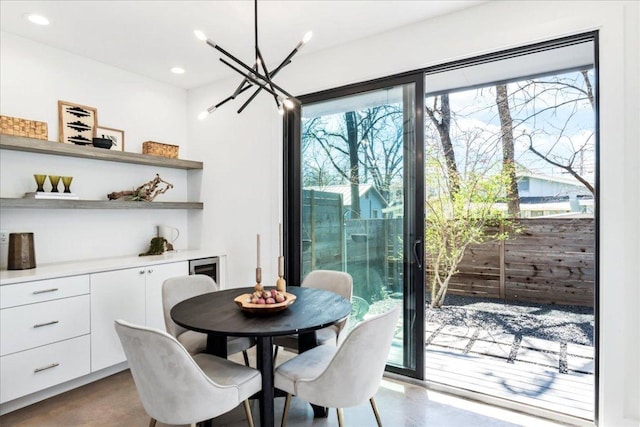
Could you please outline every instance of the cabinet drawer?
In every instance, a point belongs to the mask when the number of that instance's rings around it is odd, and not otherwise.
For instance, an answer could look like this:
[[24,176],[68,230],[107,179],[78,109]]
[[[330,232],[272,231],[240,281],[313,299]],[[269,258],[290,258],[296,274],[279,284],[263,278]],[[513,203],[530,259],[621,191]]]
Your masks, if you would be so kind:
[[83,295],[75,297],[16,307],[0,310],[0,352],[1,356],[64,340],[90,333],[90,295]]
[[0,309],[57,299],[86,294],[90,292],[89,275],[82,275],[22,283],[11,285],[0,286]]
[[86,335],[72,339],[1,357],[0,362],[0,404],[9,401],[90,373],[90,336]]

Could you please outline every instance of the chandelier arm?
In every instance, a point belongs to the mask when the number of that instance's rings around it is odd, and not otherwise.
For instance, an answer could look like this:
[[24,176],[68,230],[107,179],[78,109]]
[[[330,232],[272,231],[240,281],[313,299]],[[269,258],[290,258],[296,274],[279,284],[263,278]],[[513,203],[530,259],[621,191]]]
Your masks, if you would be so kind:
[[266,85],[267,84],[262,83],[253,77],[248,74],[245,74],[240,70],[222,58],[220,58],[221,63],[222,62],[230,68],[238,73],[254,84],[265,90],[275,96],[279,97],[281,96]]
[[[207,44],[212,47],[219,51],[232,60],[237,64],[246,70],[251,74],[255,75],[256,77],[265,82],[269,81],[267,78],[253,68],[248,66],[244,63],[231,54],[221,47],[213,42],[207,39]],[[272,83],[273,87],[288,97],[292,97],[293,96],[273,82]],[[244,75],[241,71],[240,74]]]
[[298,52],[298,48],[294,48],[284,60],[271,72],[271,76],[272,76],[276,74],[283,68],[287,65],[291,63],[291,60],[294,55]]
[[[265,76],[266,76],[267,80],[268,83],[271,89],[274,90],[273,82],[271,81],[270,74],[266,65],[263,57],[259,48],[259,47],[256,46],[256,51]],[[278,97],[274,96],[274,100],[278,108],[280,107],[280,103],[278,99]]]
[[[233,93],[232,97],[235,97],[242,93],[254,85],[250,82],[245,78],[244,78]],[[247,86],[244,85],[247,84]]]
[[[265,74],[271,78],[278,74],[278,72],[282,70],[285,66],[291,63],[290,58],[297,52],[297,48],[292,51],[287,58],[283,61],[281,63],[278,67],[270,72],[265,71]],[[258,87],[253,93],[241,107],[238,111],[240,114],[248,105],[260,92],[263,88]]]

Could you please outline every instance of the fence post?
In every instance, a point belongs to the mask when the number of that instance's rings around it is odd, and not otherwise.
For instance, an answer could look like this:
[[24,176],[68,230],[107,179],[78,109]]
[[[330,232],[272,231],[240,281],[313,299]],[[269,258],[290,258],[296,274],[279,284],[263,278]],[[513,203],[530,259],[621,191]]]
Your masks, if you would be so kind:
[[[504,300],[506,299],[505,292],[505,269],[506,271],[505,264],[505,240],[500,240],[500,244],[499,248],[500,254],[500,282],[499,295],[500,299]],[[500,234],[502,235],[504,232],[504,225],[500,223]]]

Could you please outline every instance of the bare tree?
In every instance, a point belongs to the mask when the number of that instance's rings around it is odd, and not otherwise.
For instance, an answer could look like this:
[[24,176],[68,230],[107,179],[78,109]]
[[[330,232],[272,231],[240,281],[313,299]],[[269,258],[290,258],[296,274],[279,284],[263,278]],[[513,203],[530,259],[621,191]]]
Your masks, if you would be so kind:
[[[441,145],[447,168],[450,188],[452,196],[459,190],[460,173],[459,173],[452,141],[451,138],[451,113],[448,94],[433,97],[433,106],[429,107],[425,106],[425,110],[431,121],[437,129],[440,139]],[[440,101],[440,105],[438,107],[438,101]]]
[[[359,185],[370,179],[383,197],[388,200],[392,183],[402,176],[402,149],[403,145],[402,108],[396,105],[384,105],[356,111],[349,111],[339,115],[316,117],[306,122],[303,127],[303,150],[307,150],[312,146],[319,146],[323,159],[327,159],[341,179],[351,186],[351,202],[352,218],[359,217]],[[317,156],[305,156],[305,161],[318,162]],[[306,160],[310,157],[316,157],[316,159]]]
[[520,216],[520,206],[518,189],[516,175],[516,170],[513,129],[513,123],[509,106],[507,84],[500,84],[496,86],[496,103],[498,110],[501,127],[500,137],[502,142],[502,170],[508,179],[507,190],[507,196],[508,214],[516,218]]
[[[574,77],[549,77],[526,80],[519,84],[517,92],[512,95],[516,105],[515,109],[526,114],[519,114],[523,117],[515,127],[523,126],[522,136],[527,138],[529,151],[552,166],[559,168],[572,176],[581,183],[594,195],[596,190],[590,182],[587,176],[591,171],[592,165],[585,167],[585,158],[592,157],[593,138],[594,134],[592,129],[589,136],[580,141],[573,141],[570,135],[570,130],[577,121],[576,116],[586,103],[593,113],[595,109],[595,98],[592,85],[589,78],[589,68],[581,71]],[[557,110],[561,107],[571,107],[571,111],[566,116],[562,125],[546,130],[539,125],[535,131],[527,129],[527,124],[533,122],[541,123],[541,116],[550,114],[557,118]],[[537,147],[536,140],[540,137],[552,141],[546,149]],[[563,101],[545,104],[540,100],[545,98],[558,99]]]

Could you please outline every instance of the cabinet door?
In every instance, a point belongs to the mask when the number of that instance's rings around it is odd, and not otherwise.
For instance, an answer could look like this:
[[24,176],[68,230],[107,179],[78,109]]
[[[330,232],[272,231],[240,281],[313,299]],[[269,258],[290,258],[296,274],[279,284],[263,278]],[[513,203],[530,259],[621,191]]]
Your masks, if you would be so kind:
[[114,327],[114,320],[121,319],[139,325],[145,325],[145,286],[146,268],[136,268],[91,274],[91,366],[92,372],[117,364],[126,360],[122,347]]
[[153,265],[145,268],[146,274],[146,326],[165,331],[165,326],[162,302],[162,285],[164,281],[169,278],[188,274],[188,261],[174,263]]

